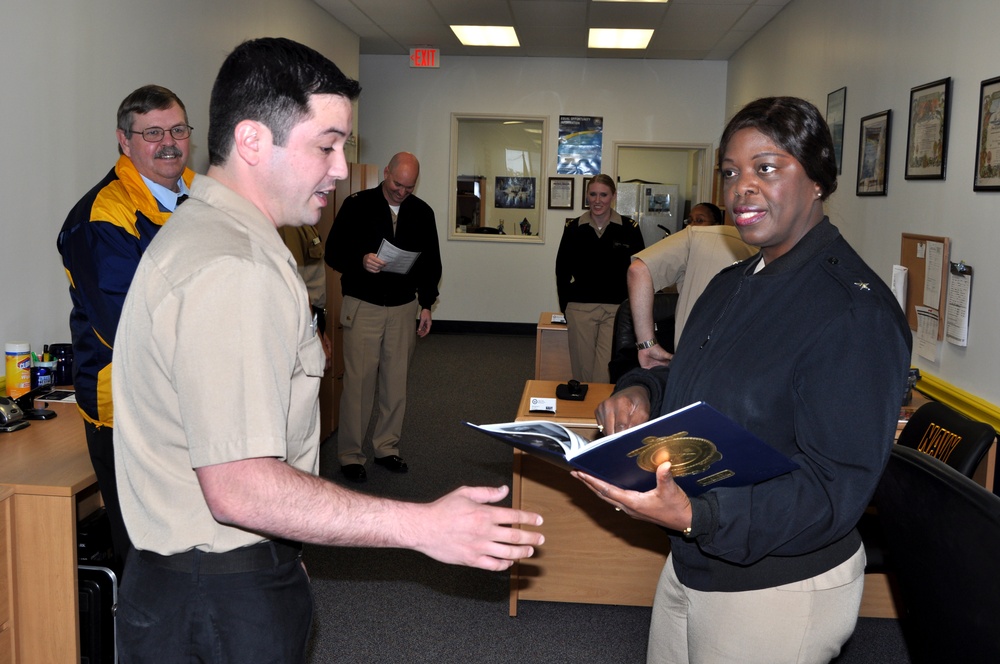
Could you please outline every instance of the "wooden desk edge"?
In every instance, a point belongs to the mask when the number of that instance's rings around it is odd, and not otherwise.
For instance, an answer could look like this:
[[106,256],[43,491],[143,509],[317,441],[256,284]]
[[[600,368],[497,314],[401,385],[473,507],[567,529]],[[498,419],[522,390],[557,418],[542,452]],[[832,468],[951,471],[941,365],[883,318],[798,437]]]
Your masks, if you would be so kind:
[[[512,485],[511,489],[512,507],[515,509],[520,509],[522,484],[521,477],[521,462],[522,454],[515,448],[512,463]],[[517,612],[517,605],[520,585],[519,580],[519,561],[515,561],[510,570],[509,615],[516,618]]]
[[80,661],[79,605],[77,583],[76,520],[99,507],[100,497],[90,459],[81,418],[75,404],[51,403],[47,406],[58,413],[55,419],[32,422],[31,427],[0,437],[0,495],[11,500],[11,531],[4,546],[9,548],[15,577],[11,597],[14,636],[18,661]]

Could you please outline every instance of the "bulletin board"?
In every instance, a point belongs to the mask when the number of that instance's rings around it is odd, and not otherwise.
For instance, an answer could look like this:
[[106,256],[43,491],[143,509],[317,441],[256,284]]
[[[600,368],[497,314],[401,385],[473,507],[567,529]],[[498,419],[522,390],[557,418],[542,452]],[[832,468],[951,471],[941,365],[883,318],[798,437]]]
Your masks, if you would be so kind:
[[[916,307],[920,305],[935,306],[941,314],[938,325],[937,340],[942,340],[944,336],[944,310],[948,279],[947,275],[950,252],[950,238],[903,233],[901,246],[900,265],[907,267],[906,300],[905,312],[910,328],[916,331],[918,324]],[[940,267],[940,278],[941,287],[937,303],[924,303],[924,286],[928,268],[926,245],[930,242],[942,243],[944,249]]]

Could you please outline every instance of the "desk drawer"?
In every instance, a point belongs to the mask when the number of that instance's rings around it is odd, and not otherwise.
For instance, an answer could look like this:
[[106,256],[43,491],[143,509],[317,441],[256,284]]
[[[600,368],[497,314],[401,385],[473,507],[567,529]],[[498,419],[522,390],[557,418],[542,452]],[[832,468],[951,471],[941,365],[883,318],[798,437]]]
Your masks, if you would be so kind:
[[0,500],[0,664],[13,664],[13,660],[12,583],[10,546],[10,499]]
[[[10,498],[0,500],[0,635],[7,634],[7,642],[9,646],[9,634],[12,611],[11,605],[12,595],[11,581],[12,577],[11,565],[10,514]],[[0,664],[6,661],[0,656]],[[0,655],[2,654],[2,648],[0,648]]]

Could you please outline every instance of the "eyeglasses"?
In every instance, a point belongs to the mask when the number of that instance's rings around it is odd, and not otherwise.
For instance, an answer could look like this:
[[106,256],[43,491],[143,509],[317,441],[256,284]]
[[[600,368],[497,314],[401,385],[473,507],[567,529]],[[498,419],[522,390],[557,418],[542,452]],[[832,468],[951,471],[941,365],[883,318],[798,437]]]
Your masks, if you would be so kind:
[[141,134],[144,140],[148,142],[157,143],[162,141],[167,131],[169,131],[174,140],[182,140],[189,137],[194,127],[184,124],[180,124],[172,127],[168,130],[159,127],[151,127],[140,131],[136,130],[129,130],[129,134]]

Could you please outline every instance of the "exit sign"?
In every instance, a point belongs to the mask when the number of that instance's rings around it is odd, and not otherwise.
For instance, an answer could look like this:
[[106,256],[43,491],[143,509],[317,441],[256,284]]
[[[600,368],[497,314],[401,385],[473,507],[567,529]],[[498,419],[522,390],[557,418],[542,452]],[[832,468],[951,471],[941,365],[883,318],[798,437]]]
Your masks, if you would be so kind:
[[410,68],[440,68],[440,54],[438,49],[434,48],[410,48]]

